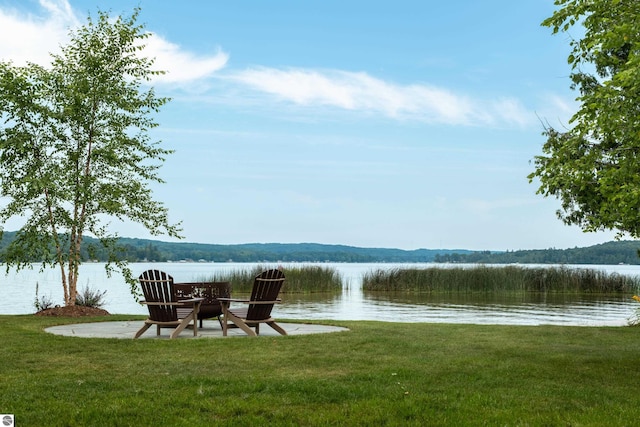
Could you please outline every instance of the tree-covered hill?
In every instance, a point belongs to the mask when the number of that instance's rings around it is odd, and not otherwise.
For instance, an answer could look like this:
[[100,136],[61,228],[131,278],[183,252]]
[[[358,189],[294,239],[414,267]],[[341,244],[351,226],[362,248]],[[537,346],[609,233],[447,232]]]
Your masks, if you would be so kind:
[[138,260],[172,261],[185,260],[223,262],[231,261],[238,262],[258,262],[262,261],[271,262],[372,262],[432,262],[437,255],[446,255],[452,253],[472,253],[465,250],[436,250],[420,249],[411,251],[396,249],[374,248],[362,248],[339,245],[327,245],[311,243],[285,244],[281,243],[222,245],[190,243],[174,243],[135,239],[123,238],[120,243],[127,248],[127,254],[131,260]]
[[[456,253],[463,254],[472,253],[467,250],[433,250],[427,249],[409,250],[378,248],[362,248],[340,245],[329,245],[310,243],[286,244],[280,243],[223,245],[179,242],[165,242],[153,240],[128,238],[120,238],[118,243],[123,249],[123,256],[131,262],[148,261],[162,262],[167,261],[244,262],[384,262],[433,262],[436,256]],[[85,238],[82,250],[83,261],[93,260],[106,261],[106,256],[98,247],[97,239]],[[15,236],[16,232],[4,232],[0,245],[0,262],[5,248]]]
[[[503,252],[475,251],[460,249],[427,249],[407,250],[388,248],[365,248],[340,245],[331,245],[311,243],[259,243],[224,245],[181,242],[166,242],[146,239],[120,238],[119,243],[123,250],[124,257],[131,262],[152,261],[158,262],[173,261],[240,262],[378,262],[412,263],[421,262],[478,263],[512,263],[621,264],[640,264],[638,253],[640,242],[634,241],[618,241],[582,248],[507,251]],[[82,249],[82,261],[106,261],[106,255],[99,250],[97,239],[85,238]],[[0,262],[3,262],[3,253],[8,244],[15,236],[16,232],[4,232],[0,245]]]
[[437,262],[472,263],[492,263],[499,264],[522,263],[553,264],[640,264],[640,258],[638,252],[640,248],[640,241],[614,241],[583,248],[532,250],[524,250],[501,252],[493,252],[485,251],[462,254],[438,254],[433,261]]

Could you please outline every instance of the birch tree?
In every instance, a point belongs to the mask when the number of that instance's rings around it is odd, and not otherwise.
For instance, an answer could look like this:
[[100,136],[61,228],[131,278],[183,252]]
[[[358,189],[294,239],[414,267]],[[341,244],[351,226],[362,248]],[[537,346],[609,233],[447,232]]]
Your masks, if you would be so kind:
[[131,16],[113,19],[105,12],[98,12],[96,19],[88,18],[85,25],[70,32],[70,42],[53,55],[50,66],[45,67],[34,64],[18,67],[9,62],[0,62],[0,194],[5,202],[0,212],[0,221],[20,216],[24,223],[3,256],[7,267],[27,268],[33,260],[41,261],[41,267],[56,266],[61,272],[65,305],[75,305],[83,237],[88,234],[97,237],[109,254],[107,273],[120,270],[134,293],[135,283],[125,261],[119,257],[116,234],[110,231],[111,219],[141,223],[152,235],[166,234],[179,238],[179,225],[169,223],[167,210],[161,202],[153,200],[150,184],[163,182],[157,171],[171,151],[161,147],[160,142],[150,140],[149,131],[157,126],[153,116],[169,99],[156,95],[149,82],[158,71],[153,71],[153,60],[142,56],[147,32],[137,22],[140,9],[135,9]]

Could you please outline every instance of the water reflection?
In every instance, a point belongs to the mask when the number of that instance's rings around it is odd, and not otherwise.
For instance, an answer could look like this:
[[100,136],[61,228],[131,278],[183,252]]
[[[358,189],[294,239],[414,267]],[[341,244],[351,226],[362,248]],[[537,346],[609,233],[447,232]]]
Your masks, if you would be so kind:
[[[579,295],[546,293],[506,294],[499,295],[483,294],[423,294],[363,292],[361,288],[362,274],[377,268],[391,269],[405,266],[390,264],[376,264],[370,265],[350,264],[344,269],[337,267],[350,282],[350,286],[345,287],[339,299],[318,297],[313,302],[284,295],[285,304],[278,308],[278,316],[284,318],[299,319],[375,320],[401,322],[413,322],[538,325],[545,324],[593,326],[625,326],[636,313],[637,304],[631,300],[629,295],[617,295],[607,296],[588,294]],[[576,266],[576,268],[594,268],[636,276],[640,271],[639,266]],[[422,267],[433,267],[432,263]]]
[[[287,319],[372,320],[400,322],[417,322],[536,325],[541,324],[605,326],[624,326],[640,306],[627,295],[616,296],[572,295],[547,293],[511,294],[498,296],[479,294],[420,294],[363,292],[361,287],[362,277],[365,273],[375,270],[407,267],[418,268],[434,267],[434,264],[322,264],[337,269],[345,284],[341,294],[282,294],[283,303],[274,310],[275,317]],[[0,301],[0,314],[28,314],[34,312],[35,287],[38,282],[39,296],[46,296],[58,303],[62,301],[59,272],[54,269],[39,272],[35,269],[0,276],[0,287],[3,297]],[[118,277],[107,278],[102,264],[83,264],[81,268],[81,288],[88,285],[94,289],[107,291],[105,309],[114,314],[147,314],[147,309],[134,301],[126,284]],[[135,275],[150,268],[167,271],[178,281],[201,280],[211,274],[253,268],[256,264],[163,263],[131,264]],[[631,275],[640,275],[640,266],[576,266],[576,268],[594,268]]]
[[626,326],[635,313],[636,305],[629,296],[621,295],[606,296],[586,294],[582,295],[539,293],[493,295],[489,294],[424,294],[363,292],[358,285],[343,289],[341,296],[321,295],[305,296],[283,295],[283,304],[277,308],[277,317],[289,319],[377,320],[384,321],[407,322],[540,325],[545,324],[589,326]]

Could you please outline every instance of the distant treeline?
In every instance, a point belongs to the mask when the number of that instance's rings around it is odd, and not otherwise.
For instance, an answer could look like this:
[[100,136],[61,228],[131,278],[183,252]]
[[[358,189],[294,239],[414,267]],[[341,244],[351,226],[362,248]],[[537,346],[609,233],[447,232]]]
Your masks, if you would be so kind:
[[[289,244],[278,243],[223,245],[176,242],[166,242],[144,239],[120,238],[118,242],[122,249],[120,253],[122,258],[132,262],[200,261],[205,262],[342,262],[350,263],[377,262],[397,262],[402,263],[433,262],[436,256],[454,253],[472,253],[467,250],[431,250],[427,249],[409,250],[377,248],[362,248],[340,245],[329,245],[309,243]],[[98,240],[87,237],[83,243],[81,254],[83,261],[107,261],[107,255],[100,247]],[[15,236],[16,232],[4,232],[0,245],[0,263],[4,259],[3,254],[6,247]],[[36,262],[41,260],[29,260]]]
[[[437,255],[444,255],[455,252],[447,250],[433,250],[421,249],[408,251],[397,249],[371,248],[362,248],[338,245],[328,245],[308,243],[290,244],[281,244],[277,243],[225,245],[186,243],[174,243],[124,238],[120,240],[130,261],[178,261],[182,260],[193,261],[222,262],[343,262],[359,263],[366,262],[433,262]],[[457,251],[463,253],[469,253],[472,251]]]
[[534,250],[524,250],[500,252],[481,251],[463,254],[461,253],[439,254],[434,257],[434,262],[459,263],[511,264],[515,263],[532,264],[606,264],[610,265],[617,264],[640,264],[640,258],[638,254],[640,247],[640,241],[615,241],[583,248]]
[[[383,248],[363,248],[341,245],[330,245],[310,243],[286,244],[277,243],[224,245],[177,242],[166,242],[144,239],[120,238],[118,242],[122,249],[121,257],[131,262],[201,261],[206,262],[334,262],[357,263],[372,262],[414,263],[418,262],[465,263],[487,263],[592,264],[640,264],[638,253],[640,242],[629,241],[611,242],[584,248],[508,251],[504,252],[475,251],[459,249],[427,249],[407,250]],[[98,240],[86,237],[82,247],[82,261],[107,261],[107,255],[101,249]],[[3,252],[17,233],[5,231],[0,242],[0,263],[4,260]],[[39,258],[27,261],[39,262]]]

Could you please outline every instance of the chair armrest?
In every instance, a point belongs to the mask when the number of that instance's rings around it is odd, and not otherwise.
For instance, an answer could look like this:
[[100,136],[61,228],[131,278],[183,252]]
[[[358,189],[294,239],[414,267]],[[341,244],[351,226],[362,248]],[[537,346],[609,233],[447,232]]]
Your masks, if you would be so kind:
[[150,305],[154,305],[171,306],[176,305],[174,306],[182,305],[181,303],[177,302],[154,302],[140,301],[141,304]]
[[250,300],[242,299],[238,299],[222,297],[216,299],[220,302],[246,302],[246,303],[250,302]]
[[173,306],[179,306],[190,305],[204,301],[204,298],[191,298],[193,299],[189,299],[173,302],[154,302],[140,301],[141,304],[150,305]]
[[189,298],[191,299],[186,299],[178,301],[178,303],[190,303],[188,304],[194,303],[201,302],[205,300],[205,298]]
[[217,298],[217,300],[224,303],[231,302],[236,302],[249,304],[260,305],[264,305],[271,304],[280,303],[282,302],[281,298],[274,301],[255,301],[243,299],[221,298]]

